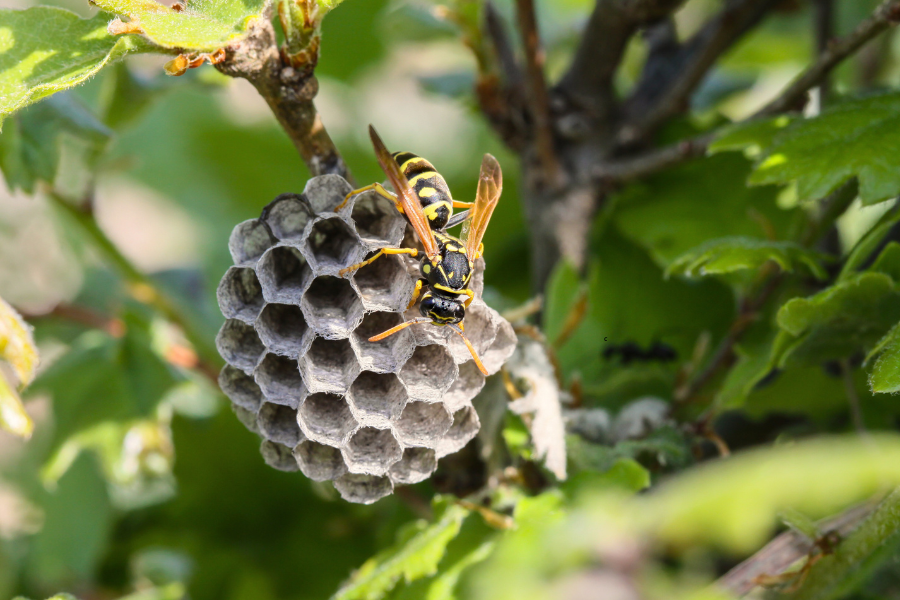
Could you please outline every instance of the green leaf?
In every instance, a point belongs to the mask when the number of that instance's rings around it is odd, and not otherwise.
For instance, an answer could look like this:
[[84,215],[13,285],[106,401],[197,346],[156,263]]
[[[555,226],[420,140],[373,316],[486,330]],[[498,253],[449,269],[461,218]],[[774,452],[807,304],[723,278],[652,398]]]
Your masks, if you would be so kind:
[[45,97],[85,82],[103,67],[128,53],[148,51],[151,47],[137,35],[112,36],[107,31],[108,15],[98,14],[90,19],[83,19],[74,13],[56,7],[35,7],[24,10],[0,9],[0,125],[6,116]]
[[849,356],[858,351],[871,349],[900,318],[900,289],[889,276],[880,273],[863,273],[847,279],[809,298],[794,298],[781,307],[777,316],[778,325],[782,330],[775,342],[772,358],[780,366],[785,366],[789,362],[810,364]]
[[13,191],[19,188],[30,194],[34,192],[38,181],[54,183],[58,173],[63,142],[68,138],[74,138],[79,142],[85,168],[90,170],[113,133],[83,105],[70,94],[62,93],[51,97],[40,103],[14,115],[6,121],[6,126],[0,136],[0,166],[9,189]]
[[794,119],[786,114],[772,119],[755,120],[746,122],[740,122],[723,128],[721,132],[709,146],[709,154],[716,154],[721,152],[742,150],[747,158],[756,158],[773,143],[776,136],[786,127],[792,123]]
[[32,389],[46,391],[53,395],[56,424],[54,446],[57,447],[74,434],[106,421],[125,421],[150,416],[166,393],[177,381],[176,374],[152,349],[146,325],[126,316],[127,331],[124,337],[116,339],[97,331],[89,331],[78,338],[70,350],[36,380]]
[[365,563],[335,595],[333,600],[377,600],[396,586],[401,579],[410,582],[435,573],[448,545],[457,535],[463,522],[469,511],[454,503],[449,503],[434,523],[430,525],[423,521],[414,522],[401,536],[401,540],[394,546],[381,552]]
[[613,219],[624,234],[649,250],[657,263],[665,268],[675,259],[709,240],[731,236],[766,237],[788,240],[793,212],[780,209],[776,204],[777,187],[748,187],[745,182],[753,165],[741,155],[722,154],[689,163],[630,186],[615,196],[616,210]]
[[716,395],[715,405],[718,409],[723,410],[739,408],[754,389],[766,376],[772,370],[771,351],[771,341],[758,345],[736,345],[734,349],[737,359],[736,364],[731,368]]
[[106,548],[113,523],[113,515],[107,494],[106,485],[92,461],[82,456],[60,481],[58,487],[42,503],[45,519],[44,525],[34,538],[29,558],[29,572],[44,587],[52,588],[73,580],[86,580],[91,577]]
[[741,237],[728,237],[711,240],[675,259],[666,270],[666,276],[677,275],[694,278],[710,275],[721,275],[743,270],[757,270],[770,261],[774,262],[786,273],[802,268],[820,279],[826,278],[827,274],[819,262],[819,256],[792,242],[779,242],[755,238]]
[[900,94],[886,94],[862,99],[846,101],[829,108],[818,117],[794,122],[775,137],[749,181],[753,184],[781,184],[797,180],[799,200],[816,200],[825,196],[853,177],[859,178],[859,193],[863,204],[872,204],[895,197],[900,193],[900,175],[887,157],[896,156],[900,149]]
[[869,377],[870,390],[874,393],[895,393],[900,392],[900,322],[877,344],[867,358],[867,362],[876,356],[878,357],[874,364]]
[[238,41],[245,37],[254,21],[262,17],[268,2],[264,0],[189,0],[182,11],[174,10],[153,0],[96,0],[96,4],[102,9],[118,15],[128,16],[130,20],[138,22],[145,36],[156,45],[186,51],[212,51]]
[[868,271],[874,272],[883,273],[892,278],[895,282],[900,283],[900,243],[891,240],[884,248]]
[[637,498],[632,509],[634,518],[666,543],[682,547],[697,544],[710,544],[736,552],[748,552],[758,547],[770,534],[779,513],[788,509],[797,510],[817,520],[879,491],[900,484],[900,437],[889,434],[874,434],[865,440],[855,436],[823,438],[744,452],[726,460],[705,463],[662,484],[651,494]]

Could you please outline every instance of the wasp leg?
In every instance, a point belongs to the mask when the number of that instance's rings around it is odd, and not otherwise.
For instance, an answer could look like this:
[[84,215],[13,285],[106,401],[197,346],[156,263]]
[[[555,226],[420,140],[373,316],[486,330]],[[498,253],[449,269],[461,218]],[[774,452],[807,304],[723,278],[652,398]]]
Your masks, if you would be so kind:
[[420,278],[416,282],[412,296],[410,302],[408,303],[407,310],[413,307],[416,303],[418,299],[425,280]]
[[340,211],[346,204],[352,196],[371,190],[375,190],[380,195],[388,199],[393,203],[399,212],[403,213],[402,207],[396,197],[383,187],[382,183],[374,183],[352,191],[346,195],[344,199],[334,210],[334,212]]
[[453,208],[459,208],[468,209],[473,208],[474,202],[465,202],[454,200],[453,199],[452,204]]
[[407,254],[413,257],[417,256],[419,250],[407,248],[384,248],[380,250],[369,259],[340,270],[338,275],[343,276],[347,273],[357,270],[373,262],[382,255],[394,255]]
[[460,292],[464,294],[469,297],[464,302],[464,308],[468,308],[472,301],[474,300],[475,294],[471,289],[465,289]]
[[480,243],[478,248],[476,252],[476,256],[472,259],[475,260],[482,257],[483,256],[484,246],[483,242],[481,243]]

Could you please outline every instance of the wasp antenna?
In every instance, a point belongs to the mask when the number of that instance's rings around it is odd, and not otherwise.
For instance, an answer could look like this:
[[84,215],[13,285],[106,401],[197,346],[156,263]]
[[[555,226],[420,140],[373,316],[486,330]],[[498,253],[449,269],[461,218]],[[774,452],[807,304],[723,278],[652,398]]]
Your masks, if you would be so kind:
[[380,334],[373,336],[368,339],[369,342],[378,342],[414,324],[427,323],[431,322],[431,320],[426,318],[413,319],[415,320],[405,322],[391,328]]
[[489,374],[477,354],[473,346],[466,336],[461,328],[456,326],[451,325],[450,328],[458,334],[462,339],[469,350],[473,358],[476,365],[485,376],[488,376]]

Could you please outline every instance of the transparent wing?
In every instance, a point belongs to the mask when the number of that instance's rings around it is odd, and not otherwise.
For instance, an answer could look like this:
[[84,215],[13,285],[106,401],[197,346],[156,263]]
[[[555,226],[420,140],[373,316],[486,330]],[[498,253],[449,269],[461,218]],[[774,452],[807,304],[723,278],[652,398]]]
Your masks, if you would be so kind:
[[382,169],[386,174],[398,197],[405,213],[424,248],[426,256],[431,260],[438,255],[438,248],[421,205],[409,185],[407,180],[374,128],[370,124],[369,132],[375,151],[376,157]]
[[502,191],[502,173],[498,162],[491,154],[485,154],[482,163],[474,206],[470,211],[470,219],[464,224],[462,233],[468,255],[474,259]]

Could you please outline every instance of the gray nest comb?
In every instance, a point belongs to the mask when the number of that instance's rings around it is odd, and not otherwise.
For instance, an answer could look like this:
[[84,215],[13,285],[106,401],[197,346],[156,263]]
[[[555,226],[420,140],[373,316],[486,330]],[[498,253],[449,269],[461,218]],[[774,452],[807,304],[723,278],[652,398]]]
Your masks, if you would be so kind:
[[[461,340],[449,329],[428,325],[416,325],[375,344],[366,339],[419,314],[416,306],[405,314],[418,273],[418,261],[406,256],[386,256],[342,278],[338,270],[362,261],[366,255],[385,246],[398,247],[407,235],[406,221],[386,199],[373,192],[357,195],[338,212],[333,212],[352,187],[340,176],[326,175],[309,180],[303,194],[282,194],[265,208],[260,218],[237,224],[228,243],[235,265],[226,272],[216,294],[226,320],[215,341],[226,363],[218,379],[240,421],[263,438],[261,452],[267,464],[285,471],[299,470],[315,481],[331,480],[345,501],[371,503],[393,492],[394,486],[425,481],[435,469],[438,459],[461,449],[477,434],[481,424],[471,402],[486,382]],[[476,298],[466,313],[465,329],[489,373],[496,373],[515,348],[516,337],[509,323],[481,300],[483,264],[479,259],[473,281]]]

